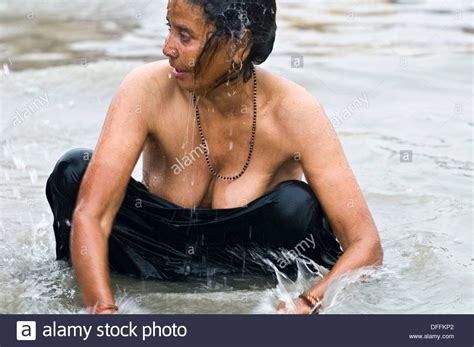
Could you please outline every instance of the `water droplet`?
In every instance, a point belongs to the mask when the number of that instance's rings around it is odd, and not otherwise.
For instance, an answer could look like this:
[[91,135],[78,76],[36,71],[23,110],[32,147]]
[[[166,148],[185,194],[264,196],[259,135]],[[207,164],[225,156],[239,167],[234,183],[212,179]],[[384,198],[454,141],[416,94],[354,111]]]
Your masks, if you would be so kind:
[[29,170],[29,172],[30,180],[32,184],[36,183],[38,175],[37,176],[37,172],[36,169],[31,169],[33,170]]
[[168,78],[171,79],[172,78],[172,74],[170,73],[169,72]]
[[233,147],[233,141],[230,141],[229,144],[229,151],[232,151]]
[[5,75],[9,75],[10,74],[10,70],[8,65],[7,64],[3,64],[3,68],[4,72]]
[[65,222],[68,227],[72,226],[71,225],[71,223],[69,219],[66,219]]
[[24,170],[26,167],[26,165],[22,159],[16,156],[13,156],[13,161],[16,168],[17,169]]

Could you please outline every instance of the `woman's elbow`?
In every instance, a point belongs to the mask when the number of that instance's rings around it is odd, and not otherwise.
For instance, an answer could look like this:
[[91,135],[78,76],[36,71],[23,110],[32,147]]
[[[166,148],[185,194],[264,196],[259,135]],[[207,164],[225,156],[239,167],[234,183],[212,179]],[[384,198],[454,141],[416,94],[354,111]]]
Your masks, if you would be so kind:
[[96,234],[99,233],[108,238],[112,224],[113,219],[110,215],[110,213],[105,213],[101,211],[93,210],[89,208],[84,208],[79,205],[74,209],[72,222],[73,230],[80,230],[84,232]]
[[376,241],[372,241],[370,244],[370,252],[369,252],[371,260],[370,261],[371,265],[379,266],[383,264],[384,254],[383,248],[379,239]]

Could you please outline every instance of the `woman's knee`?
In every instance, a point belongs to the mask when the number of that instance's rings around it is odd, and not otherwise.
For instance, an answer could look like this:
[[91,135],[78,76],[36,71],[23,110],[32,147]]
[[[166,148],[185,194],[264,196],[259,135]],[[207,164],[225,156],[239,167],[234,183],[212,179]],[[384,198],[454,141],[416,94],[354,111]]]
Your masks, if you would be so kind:
[[59,158],[48,180],[48,184],[52,184],[56,185],[58,189],[63,190],[73,189],[77,191],[83,176],[91,158],[93,151],[86,148],[75,148],[68,151]]
[[285,181],[280,184],[275,188],[275,192],[278,196],[278,200],[281,208],[285,209],[290,208],[291,210],[295,210],[300,207],[303,207],[317,203],[319,206],[319,202],[316,197],[310,186],[306,182],[298,180],[288,180],[290,181]]
[[290,181],[285,181],[276,187],[274,193],[277,197],[275,206],[278,222],[288,226],[289,228],[304,231],[315,218],[315,214],[320,214],[320,204],[310,186],[305,182],[297,180],[292,180]]
[[301,181],[291,180],[293,181],[287,181],[276,187],[275,191],[277,204],[275,206],[276,210],[273,212],[275,225],[284,230],[290,240],[286,240],[285,247],[302,252],[320,264],[330,268],[340,256],[342,254],[342,250],[338,241],[335,236],[319,201],[309,185]]

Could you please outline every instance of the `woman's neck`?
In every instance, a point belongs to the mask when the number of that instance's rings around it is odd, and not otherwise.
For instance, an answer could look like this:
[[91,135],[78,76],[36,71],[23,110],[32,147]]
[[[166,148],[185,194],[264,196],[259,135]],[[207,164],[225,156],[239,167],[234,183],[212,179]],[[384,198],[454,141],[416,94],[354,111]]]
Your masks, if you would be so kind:
[[204,110],[208,110],[213,113],[217,113],[217,115],[225,117],[233,115],[239,115],[243,113],[242,110],[247,109],[252,106],[253,84],[251,79],[244,83],[243,78],[239,77],[236,81],[230,82],[229,84],[225,83],[210,91],[206,92],[199,96],[199,106]]

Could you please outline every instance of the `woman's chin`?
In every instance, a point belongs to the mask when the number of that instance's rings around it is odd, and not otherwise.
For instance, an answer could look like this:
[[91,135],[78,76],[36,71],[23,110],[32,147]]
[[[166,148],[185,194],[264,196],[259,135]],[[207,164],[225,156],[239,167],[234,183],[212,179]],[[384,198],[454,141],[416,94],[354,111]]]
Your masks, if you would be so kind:
[[186,91],[190,93],[194,93],[193,92],[197,95],[199,95],[202,90],[207,90],[204,88],[202,88],[202,86],[196,84],[192,79],[188,81],[189,80],[185,80],[181,79],[182,80],[177,80],[179,87]]
[[190,89],[191,87],[195,82],[192,75],[187,73],[185,75],[179,78],[175,77],[175,79],[179,85],[183,87],[184,88],[186,88],[186,86],[189,86]]

